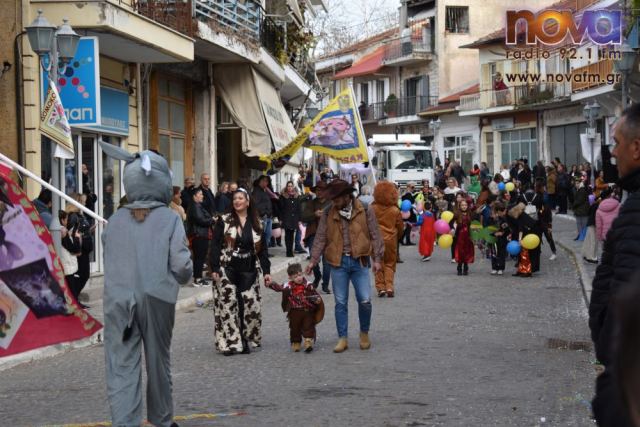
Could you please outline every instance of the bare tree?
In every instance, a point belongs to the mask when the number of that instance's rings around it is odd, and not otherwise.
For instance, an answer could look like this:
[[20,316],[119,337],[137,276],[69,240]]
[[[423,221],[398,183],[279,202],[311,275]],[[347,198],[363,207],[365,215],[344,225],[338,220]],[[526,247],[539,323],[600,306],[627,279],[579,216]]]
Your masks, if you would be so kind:
[[387,29],[398,25],[397,5],[393,6],[388,0],[327,0],[327,12],[319,15],[311,22],[311,28],[317,42],[311,54],[315,56],[326,54],[339,50]]

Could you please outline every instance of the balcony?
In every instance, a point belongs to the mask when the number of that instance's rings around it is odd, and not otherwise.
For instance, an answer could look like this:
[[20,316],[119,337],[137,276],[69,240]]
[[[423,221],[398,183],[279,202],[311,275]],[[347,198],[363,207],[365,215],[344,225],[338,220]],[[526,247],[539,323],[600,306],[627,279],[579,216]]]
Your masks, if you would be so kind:
[[385,46],[383,55],[382,64],[386,66],[404,66],[414,64],[432,59],[432,54],[431,45],[420,40],[413,39],[409,42],[403,42],[399,39],[391,42]]
[[437,105],[437,97],[429,96],[415,96],[411,97],[407,97],[370,104],[366,107],[358,108],[363,122],[371,122],[381,120],[387,120],[415,116],[420,112],[425,110],[430,107]]
[[539,83],[537,84],[531,84],[514,87],[515,99],[515,105],[521,106],[526,105],[530,106],[533,105],[559,101],[571,97],[571,86],[567,83]]
[[482,111],[487,112],[500,111],[512,109],[525,106],[530,107],[534,105],[543,104],[560,101],[569,98],[571,94],[571,89],[569,83],[537,83],[510,87],[503,90],[482,90],[477,93],[460,96],[460,104],[458,108],[460,112],[478,112]]
[[195,26],[193,20],[192,0],[173,1],[159,0],[138,0],[133,2],[134,9],[140,14],[192,38],[195,33]]
[[195,14],[196,18],[206,23],[213,29],[242,40],[246,40],[258,43],[261,38],[261,31],[262,9],[258,2],[251,1],[241,2],[238,0],[191,0],[195,2]]
[[70,23],[81,35],[98,37],[101,54],[123,62],[140,63],[160,63],[189,62],[194,60],[194,47],[193,34],[195,30],[192,15],[193,0],[91,0],[35,0],[29,3],[33,17],[38,9],[42,9],[44,14],[50,22],[61,22],[65,18],[70,18]]
[[573,76],[583,75],[586,77],[580,81],[571,80],[571,91],[574,93],[603,86],[607,84],[607,79],[614,73],[613,66],[613,60],[609,59],[605,59],[598,62],[574,69],[571,71]]
[[296,57],[291,60],[290,64],[300,75],[308,84],[313,85],[316,79],[316,75],[314,66],[309,63],[306,54],[296,56]]

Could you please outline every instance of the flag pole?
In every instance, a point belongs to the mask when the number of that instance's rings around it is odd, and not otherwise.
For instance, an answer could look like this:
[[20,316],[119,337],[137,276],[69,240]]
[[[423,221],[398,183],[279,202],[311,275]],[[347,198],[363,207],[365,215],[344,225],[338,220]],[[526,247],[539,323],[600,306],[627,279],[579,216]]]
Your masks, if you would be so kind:
[[[0,161],[7,164],[21,173],[29,177],[51,191],[51,192],[77,207],[83,212],[89,216],[107,225],[108,221],[87,208],[52,185],[41,179],[41,178],[4,155],[5,154],[0,153]],[[59,212],[52,212],[52,216],[57,217]]]

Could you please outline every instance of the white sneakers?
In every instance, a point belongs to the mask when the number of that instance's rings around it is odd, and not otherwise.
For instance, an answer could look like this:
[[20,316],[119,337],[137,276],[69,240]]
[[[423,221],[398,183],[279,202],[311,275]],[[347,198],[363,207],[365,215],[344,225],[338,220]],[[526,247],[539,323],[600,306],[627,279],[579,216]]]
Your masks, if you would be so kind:
[[496,270],[492,270],[491,273],[491,275],[495,275],[499,272]]
[[430,257],[428,256],[423,256],[422,258],[422,262],[425,262],[430,260]]
[[502,270],[498,270],[497,273],[497,275],[503,275],[504,271]]
[[550,260],[552,261],[556,259],[556,255],[554,252],[554,255],[553,253],[549,259]]
[[455,263],[454,264],[457,262],[455,261],[457,260],[453,259],[452,258],[451,263]]

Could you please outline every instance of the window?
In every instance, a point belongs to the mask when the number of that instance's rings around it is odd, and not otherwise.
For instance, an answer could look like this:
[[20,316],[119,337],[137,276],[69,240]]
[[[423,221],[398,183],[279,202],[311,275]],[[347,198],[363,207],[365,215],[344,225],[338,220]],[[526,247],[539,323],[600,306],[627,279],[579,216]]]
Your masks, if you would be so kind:
[[453,33],[469,33],[469,12],[468,7],[460,7],[446,6],[446,31]]
[[377,81],[376,82],[376,98],[377,102],[381,102],[385,101],[384,90],[385,85],[383,80],[379,80]]
[[514,160],[524,158],[528,159],[528,163],[531,165],[536,163],[537,159],[537,151],[536,128],[530,128],[526,129],[514,130],[500,132],[501,133],[502,164],[509,164]]
[[360,87],[361,91],[360,96],[360,101],[363,102],[368,105],[369,103],[369,83],[361,83]]
[[488,166],[493,169],[494,146],[493,139],[493,132],[486,132],[485,134],[486,148],[486,161]]
[[[166,159],[173,173],[173,185],[181,186],[183,182],[185,171],[184,155],[187,126],[187,104],[186,89],[185,84],[181,81],[159,77],[158,80],[158,99],[157,103],[158,121],[158,150]],[[220,109],[221,116],[225,109]]]
[[464,170],[470,170],[472,166],[472,154],[467,152],[467,147],[473,145],[472,136],[468,135],[463,136],[450,136],[444,138],[444,153],[446,159],[458,161]]
[[412,150],[393,150],[389,152],[390,156],[390,160],[389,169],[424,169],[433,167],[431,151],[425,150],[414,151]]

